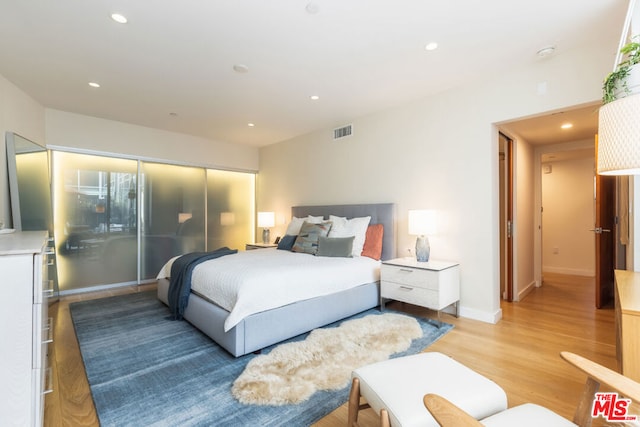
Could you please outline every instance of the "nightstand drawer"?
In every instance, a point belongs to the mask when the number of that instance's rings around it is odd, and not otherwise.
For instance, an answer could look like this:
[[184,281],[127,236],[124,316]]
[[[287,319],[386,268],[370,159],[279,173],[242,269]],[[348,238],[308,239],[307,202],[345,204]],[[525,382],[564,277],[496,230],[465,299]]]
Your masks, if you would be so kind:
[[411,286],[392,282],[382,281],[381,284],[381,297],[405,302],[435,309],[440,309],[439,298],[439,294],[437,290],[426,289],[419,287]]
[[381,274],[385,281],[408,286],[413,287],[435,290],[439,290],[439,276],[438,272],[434,271],[413,268],[391,265],[385,265],[384,263],[381,267]]

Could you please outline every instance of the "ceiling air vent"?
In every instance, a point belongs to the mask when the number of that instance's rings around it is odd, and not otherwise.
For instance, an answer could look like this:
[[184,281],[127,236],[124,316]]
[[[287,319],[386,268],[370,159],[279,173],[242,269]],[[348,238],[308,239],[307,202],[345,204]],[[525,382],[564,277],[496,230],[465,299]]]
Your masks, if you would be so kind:
[[353,130],[352,129],[352,124],[350,124],[333,130],[333,139],[336,140],[347,137],[352,135]]

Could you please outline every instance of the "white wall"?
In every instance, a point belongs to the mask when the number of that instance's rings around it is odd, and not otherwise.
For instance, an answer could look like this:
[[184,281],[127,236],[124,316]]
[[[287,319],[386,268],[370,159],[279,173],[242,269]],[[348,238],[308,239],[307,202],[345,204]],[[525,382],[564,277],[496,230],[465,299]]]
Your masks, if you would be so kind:
[[24,92],[0,75],[0,200],[0,218],[5,223],[5,227],[11,227],[10,218],[10,211],[9,192],[7,172],[5,133],[9,131],[17,133],[28,139],[43,145],[45,144],[45,113],[44,108]]
[[[461,262],[461,315],[493,322],[501,317],[499,294],[498,136],[494,124],[561,108],[593,102],[599,100],[602,77],[608,72],[617,41],[612,40],[601,46],[591,46],[557,55],[528,68],[516,70],[477,84],[445,92],[396,109],[353,120],[354,135],[339,142],[332,142],[330,128],[261,149],[258,183],[258,210],[277,211],[280,225],[274,232],[281,235],[291,206],[298,204],[375,202],[395,202],[397,210],[399,256],[415,244],[407,232],[407,210],[414,208],[437,209],[446,220],[437,236],[431,238],[432,258],[455,260]],[[540,82],[546,82],[547,92],[540,95],[537,90]]]
[[589,276],[595,276],[595,234],[589,230],[593,228],[595,223],[594,212],[594,157],[560,161],[546,164],[551,165],[551,173],[542,173],[542,204],[543,208],[542,247],[542,264],[543,272],[548,272]]
[[254,171],[258,170],[258,148],[210,140],[203,138],[125,123],[51,109],[46,109],[46,132],[47,146],[112,153],[155,160],[164,160],[191,165],[228,169]]

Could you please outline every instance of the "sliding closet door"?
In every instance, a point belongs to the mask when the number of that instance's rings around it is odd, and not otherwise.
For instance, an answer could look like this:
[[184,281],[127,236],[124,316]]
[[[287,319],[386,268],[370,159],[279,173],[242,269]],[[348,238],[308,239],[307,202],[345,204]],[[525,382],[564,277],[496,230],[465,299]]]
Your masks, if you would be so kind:
[[141,162],[142,192],[141,280],[153,279],[167,260],[176,255],[185,253],[205,250],[205,203],[206,191],[205,168],[179,166],[145,162]]
[[225,171],[82,154],[53,151],[53,164],[54,231],[58,245],[58,266],[60,290],[64,292],[101,285],[143,282],[155,279],[162,266],[172,257],[189,252],[211,250],[224,246],[240,249],[253,240],[255,211],[255,173]]
[[136,189],[137,161],[63,152],[53,152],[53,173],[54,231],[58,250],[57,254],[59,285],[61,292],[97,285],[137,281],[137,210]]
[[213,250],[225,246],[235,249],[243,250],[246,244],[254,242],[255,194],[255,174],[251,173],[236,172],[217,170],[207,170],[207,219],[208,227],[207,240],[208,250]]

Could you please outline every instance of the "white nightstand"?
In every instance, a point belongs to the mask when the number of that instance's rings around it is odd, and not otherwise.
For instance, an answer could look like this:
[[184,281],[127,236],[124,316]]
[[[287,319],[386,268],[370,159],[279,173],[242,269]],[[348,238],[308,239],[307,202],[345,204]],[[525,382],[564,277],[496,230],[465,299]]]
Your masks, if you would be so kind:
[[263,249],[266,248],[274,248],[278,246],[277,244],[267,243],[247,243],[245,247],[245,250]]
[[384,309],[385,299],[391,299],[425,307],[437,311],[439,319],[441,310],[448,306],[455,304],[455,316],[458,317],[460,293],[459,265],[457,263],[432,260],[428,262],[419,262],[412,258],[398,258],[382,262],[381,268],[381,310]]

